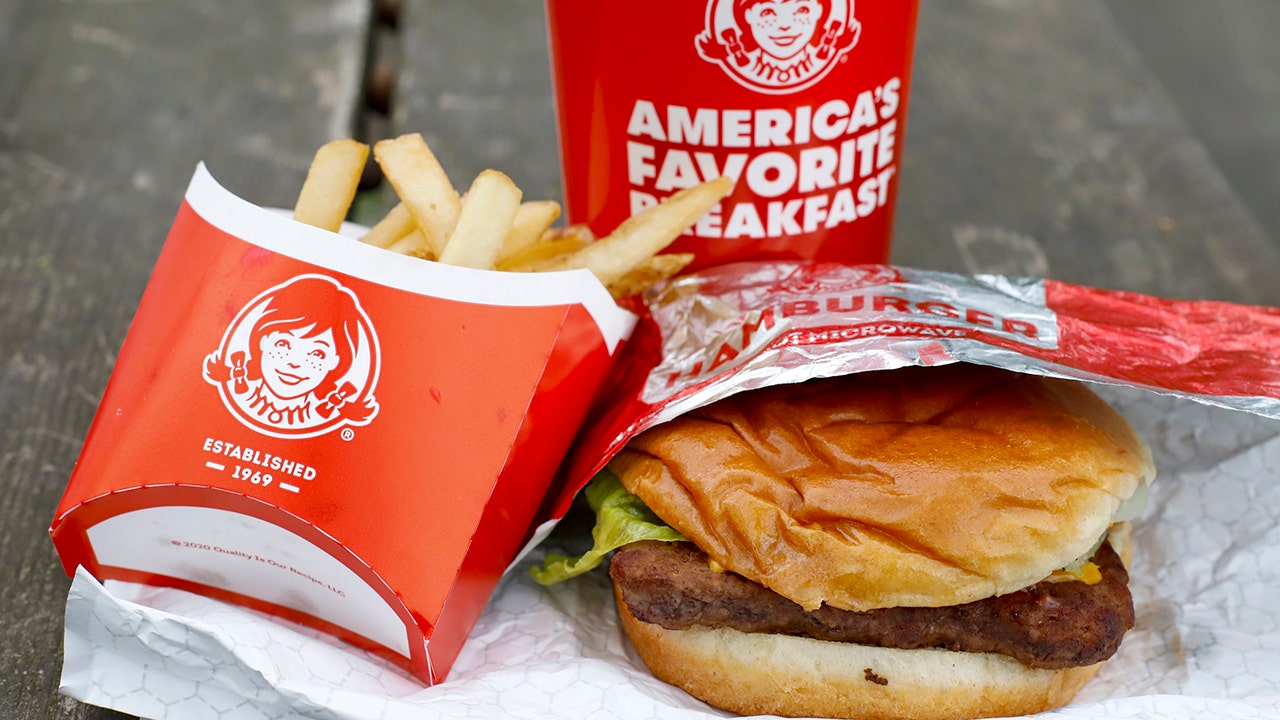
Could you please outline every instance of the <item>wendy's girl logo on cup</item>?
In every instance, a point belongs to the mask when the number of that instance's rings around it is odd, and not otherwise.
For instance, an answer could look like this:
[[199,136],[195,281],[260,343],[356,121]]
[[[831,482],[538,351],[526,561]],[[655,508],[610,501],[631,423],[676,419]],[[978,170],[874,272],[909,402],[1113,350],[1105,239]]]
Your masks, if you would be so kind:
[[647,3],[546,0],[567,214],[571,222],[586,223],[599,233],[682,189],[725,174],[735,180],[735,190],[668,250],[697,255],[690,270],[741,260],[826,260],[855,263],[887,262],[905,125],[917,7],[916,0],[855,4],[850,0],[654,0]]
[[228,410],[246,426],[273,437],[311,437],[348,425],[366,425],[379,410],[373,392],[379,369],[379,352],[376,334],[355,293],[327,275],[302,275],[267,290],[247,304],[230,324],[218,350],[204,358],[203,379],[217,387]]
[[730,77],[747,87],[759,92],[781,94],[805,89],[821,79],[857,41],[862,26],[851,16],[852,3],[841,0],[797,0],[793,2],[766,0],[743,2],[732,0],[713,0],[707,4],[706,28],[696,39],[699,54],[704,60],[720,64]]

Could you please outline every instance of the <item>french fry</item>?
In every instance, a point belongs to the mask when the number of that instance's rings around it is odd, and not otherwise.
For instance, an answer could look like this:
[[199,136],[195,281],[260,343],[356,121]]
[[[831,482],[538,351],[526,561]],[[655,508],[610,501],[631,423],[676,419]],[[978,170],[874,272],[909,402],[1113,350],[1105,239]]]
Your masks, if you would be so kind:
[[495,264],[500,264],[505,260],[514,256],[539,241],[561,214],[561,207],[558,202],[547,200],[529,201],[521,203],[509,231],[495,260]]
[[535,272],[567,255],[587,247],[595,239],[585,226],[570,226],[578,232],[546,232],[542,239],[513,256],[496,264],[498,270],[518,272]]
[[415,227],[409,233],[395,241],[386,248],[390,251],[427,260],[437,260],[431,249],[426,237],[421,230]]
[[416,222],[406,206],[402,203],[398,203],[361,238],[362,242],[382,248],[388,248],[417,229]]
[[694,260],[695,255],[691,253],[674,253],[656,255],[643,262],[614,282],[608,285],[607,289],[615,299],[638,295],[659,283],[674,277]]
[[341,139],[324,144],[316,151],[295,205],[294,220],[335,232],[339,231],[353,201],[370,150],[367,145],[351,139]]
[[[562,212],[558,201],[523,201],[520,189],[503,173],[489,169],[478,175],[465,195],[458,193],[423,137],[416,133],[380,141],[371,148],[375,159],[401,200],[360,238],[362,242],[400,254],[471,268],[521,272],[589,269],[617,299],[637,295],[683,271],[695,259],[692,254],[659,254],[732,190],[733,180],[723,177],[682,191],[624,221],[612,233],[599,240],[585,224],[552,228]],[[295,219],[335,231],[339,230],[351,206],[370,147],[351,139],[326,144],[317,151],[295,208]]]
[[721,177],[679,192],[627,219],[607,236],[576,252],[558,259],[540,269],[547,270],[589,269],[606,286],[617,281],[648,258],[660,252],[720,201],[732,189],[732,178]]
[[458,221],[461,208],[459,195],[436,158],[421,135],[416,133],[378,141],[374,147],[375,159],[426,237],[433,254],[438,257],[442,255]]
[[593,242],[597,239],[594,233],[587,224],[575,224],[563,227],[547,229],[542,235],[538,242],[547,242],[551,241],[571,238],[580,240],[585,244]]
[[504,174],[495,170],[485,170],[477,176],[467,193],[467,201],[463,206],[452,234],[438,260],[443,263],[480,269],[494,269],[495,260],[518,212],[522,195],[520,189]]

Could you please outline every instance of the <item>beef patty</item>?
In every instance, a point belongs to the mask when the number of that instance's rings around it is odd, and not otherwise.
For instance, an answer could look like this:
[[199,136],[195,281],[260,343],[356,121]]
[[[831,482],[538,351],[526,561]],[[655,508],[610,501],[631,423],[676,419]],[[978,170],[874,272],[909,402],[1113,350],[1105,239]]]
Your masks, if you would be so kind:
[[1092,585],[1077,581],[1055,582],[1045,581],[1008,594],[961,605],[935,608],[897,607],[856,613],[824,605],[813,612],[738,574],[712,570],[708,557],[692,544],[649,541],[630,544],[614,553],[610,573],[631,613],[640,620],[676,630],[699,626],[812,637],[817,639],[905,649],[938,648],[957,651],[997,653],[1010,656],[1033,668],[1057,669],[1095,664],[1113,656],[1125,632],[1133,626],[1134,614],[1125,566],[1110,545],[1104,542],[1092,560],[1101,570],[1102,580]]

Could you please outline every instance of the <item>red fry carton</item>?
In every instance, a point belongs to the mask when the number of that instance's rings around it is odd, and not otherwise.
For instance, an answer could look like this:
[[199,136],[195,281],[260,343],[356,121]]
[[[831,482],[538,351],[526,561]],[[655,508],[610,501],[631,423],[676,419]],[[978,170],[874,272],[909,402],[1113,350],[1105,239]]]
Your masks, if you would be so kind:
[[67,573],[82,565],[95,576],[183,588],[242,604],[326,631],[397,662],[427,683],[443,680],[498,579],[518,552],[567,448],[635,321],[588,272],[521,274],[468,270],[405,257],[305,225],[230,195],[200,165],[165,243],[52,524],[50,533]]

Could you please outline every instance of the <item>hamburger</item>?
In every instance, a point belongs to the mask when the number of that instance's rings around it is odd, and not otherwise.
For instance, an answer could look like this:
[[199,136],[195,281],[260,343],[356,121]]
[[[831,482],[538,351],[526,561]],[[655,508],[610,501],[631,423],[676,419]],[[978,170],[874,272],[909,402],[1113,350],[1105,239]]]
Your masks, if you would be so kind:
[[1154,471],[1150,450],[1125,420],[1084,384],[973,365],[872,372],[742,392],[647,430],[608,463],[619,496],[653,513],[652,528],[635,536],[663,538],[628,543],[612,552],[610,570],[621,626],[652,673],[714,706],[742,714],[855,718],[974,718],[1034,713],[1066,704],[1115,652],[1135,618],[1128,584],[1129,520],[1139,514]]

